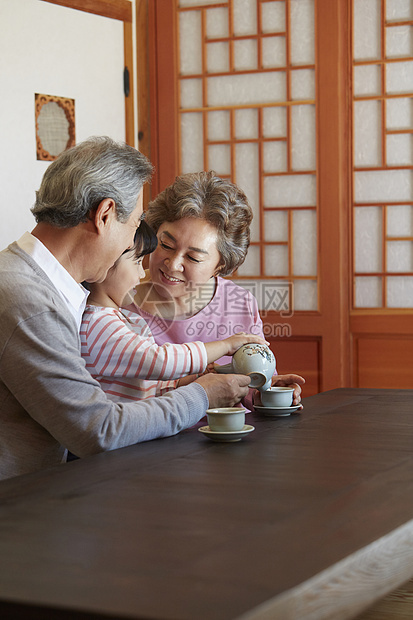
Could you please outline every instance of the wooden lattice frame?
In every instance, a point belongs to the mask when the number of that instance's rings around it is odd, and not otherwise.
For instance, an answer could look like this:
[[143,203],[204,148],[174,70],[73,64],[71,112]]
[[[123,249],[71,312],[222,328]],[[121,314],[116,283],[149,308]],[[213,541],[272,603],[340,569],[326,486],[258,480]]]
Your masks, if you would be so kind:
[[[291,77],[294,71],[313,70],[317,81],[316,64],[292,65],[290,53],[290,0],[285,0],[285,31],[261,32],[262,5],[268,0],[257,0],[257,34],[235,36],[232,21],[232,0],[211,5],[193,5],[186,7],[177,7],[175,29],[179,34],[179,12],[194,11],[201,11],[202,37],[202,73],[181,76],[177,70],[178,80],[202,79],[202,93],[203,103],[201,107],[182,109],[180,98],[180,88],[177,89],[177,107],[179,115],[186,113],[203,113],[204,169],[210,169],[208,150],[211,145],[228,145],[231,153],[231,173],[227,175],[232,181],[236,182],[235,148],[238,143],[253,142],[258,145],[260,166],[259,181],[259,203],[260,225],[259,240],[251,242],[251,247],[258,247],[260,254],[260,272],[253,275],[234,274],[237,279],[248,280],[255,278],[262,280],[282,280],[288,282],[295,280],[306,280],[318,283],[318,273],[314,275],[294,275],[292,221],[294,212],[302,210],[313,211],[318,215],[318,207],[305,205],[270,207],[264,205],[264,182],[266,177],[287,176],[310,174],[317,176],[317,170],[294,170],[292,166],[292,107],[299,105],[316,105],[316,99],[293,100],[292,96]],[[218,76],[260,73],[286,72],[286,100],[265,104],[256,104],[225,106],[208,106],[208,78]],[[265,138],[263,134],[263,110],[270,107],[282,107],[286,109],[287,123],[286,137],[281,138]],[[288,239],[284,241],[266,241],[264,233],[264,213],[277,210],[288,212]],[[265,172],[262,165],[264,154],[264,143],[277,141],[286,143],[287,159],[287,170],[280,172]],[[267,68],[263,66],[262,51],[262,41],[269,37],[284,37],[286,42],[286,65]],[[257,69],[236,70],[234,65],[233,42],[252,39],[257,41]],[[228,37],[206,38],[206,20],[207,10],[226,6],[229,12],[229,33]],[[258,137],[254,139],[237,139],[235,132],[235,112],[241,109],[256,109],[258,113]],[[288,273],[277,275],[265,275],[265,249],[271,246],[283,246],[287,248],[288,256]],[[227,72],[216,72],[212,73],[207,71],[207,45],[225,41],[229,46],[229,68]],[[208,112],[229,110],[230,118],[230,138],[226,140],[209,140],[208,135]],[[180,157],[181,149],[181,138],[179,134],[179,172],[183,171]],[[179,59],[179,36],[176,36],[176,58]],[[180,132],[181,122],[178,126]]]
[[[386,69],[389,64],[401,62],[411,61],[413,70],[413,55],[394,58],[386,58],[386,33],[388,28],[407,26],[413,27],[413,20],[393,21],[387,21],[385,13],[385,2],[382,2],[380,17],[380,33],[381,55],[379,59],[364,61],[357,61],[353,59],[353,68],[360,66],[375,65],[380,68],[380,94],[367,96],[353,96],[353,108],[355,102],[364,101],[377,101],[381,107],[381,165],[377,166],[355,167],[353,163],[353,188],[355,184],[355,172],[390,170],[413,170],[413,165],[395,165],[389,166],[387,162],[386,143],[386,136],[393,134],[413,134],[413,128],[400,130],[386,129],[386,105],[388,100],[400,98],[411,98],[413,103],[413,92],[405,92],[398,94],[386,94]],[[355,239],[355,222],[354,211],[356,207],[377,207],[381,208],[382,228],[382,239],[381,244],[382,270],[378,272],[356,272],[355,265],[355,245],[353,241],[353,256],[352,260],[353,266],[352,270],[353,274],[353,300],[352,305],[355,310],[355,295],[356,277],[381,277],[381,309],[387,308],[387,281],[388,277],[413,276],[413,271],[403,272],[388,272],[387,267],[387,241],[409,241],[413,244],[413,236],[389,236],[387,230],[387,209],[392,206],[413,206],[413,201],[383,201],[364,203],[356,203],[353,192],[352,208],[353,228],[353,240]],[[353,134],[353,146],[355,142]]]

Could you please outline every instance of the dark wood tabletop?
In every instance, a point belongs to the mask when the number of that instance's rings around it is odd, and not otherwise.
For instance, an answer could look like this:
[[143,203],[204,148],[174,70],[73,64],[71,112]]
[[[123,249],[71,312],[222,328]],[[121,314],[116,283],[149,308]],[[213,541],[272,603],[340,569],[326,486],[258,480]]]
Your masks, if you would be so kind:
[[0,482],[0,618],[87,618],[179,620],[241,620],[351,618],[413,575],[413,390],[337,389],[304,399],[304,411],[284,418],[269,418],[257,413],[247,414],[247,420],[256,430],[238,443],[214,443],[193,428],[178,435],[83,459],[30,475]]

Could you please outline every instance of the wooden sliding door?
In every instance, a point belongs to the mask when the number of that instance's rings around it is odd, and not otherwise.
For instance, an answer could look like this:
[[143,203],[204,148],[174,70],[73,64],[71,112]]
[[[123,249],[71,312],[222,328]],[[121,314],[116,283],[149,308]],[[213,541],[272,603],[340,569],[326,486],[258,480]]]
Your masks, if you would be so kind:
[[[140,135],[157,171],[152,193],[162,190],[177,174],[211,168],[221,176],[230,178],[246,192],[254,211],[251,246],[245,263],[232,278],[255,294],[259,302],[267,336],[277,356],[279,372],[298,371],[307,378],[305,395],[345,385],[375,386],[375,366],[387,357],[398,374],[401,369],[396,353],[402,340],[403,381],[409,387],[412,294],[408,294],[413,267],[409,262],[413,232],[406,228],[412,203],[412,28],[411,3],[380,0],[142,0],[137,6],[147,11],[148,31],[149,100],[146,117],[151,122]],[[366,131],[379,132],[366,147]],[[381,139],[382,148],[374,161],[371,153]],[[389,300],[404,306],[390,309]],[[399,191],[391,197],[390,183]],[[390,182],[389,168],[396,174]],[[380,37],[373,45],[373,33]],[[361,47],[364,35],[369,41]]]
[[353,115],[352,188],[352,227],[354,240],[352,262],[352,300],[350,317],[353,357],[353,385],[361,387],[390,387],[413,388],[413,3],[398,0],[374,1],[353,0],[353,43],[352,96]]

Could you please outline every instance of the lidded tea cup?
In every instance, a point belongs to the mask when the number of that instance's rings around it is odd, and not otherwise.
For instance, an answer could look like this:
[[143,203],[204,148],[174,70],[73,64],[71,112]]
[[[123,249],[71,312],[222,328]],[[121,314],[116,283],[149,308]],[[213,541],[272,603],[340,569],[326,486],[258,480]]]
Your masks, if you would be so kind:
[[246,410],[242,407],[229,407],[225,408],[211,408],[206,411],[209,427],[212,431],[219,432],[232,432],[241,431],[245,424],[245,416]]
[[261,402],[264,407],[282,407],[286,408],[291,407],[293,402],[294,388],[290,387],[276,386],[272,386],[266,390],[261,392]]

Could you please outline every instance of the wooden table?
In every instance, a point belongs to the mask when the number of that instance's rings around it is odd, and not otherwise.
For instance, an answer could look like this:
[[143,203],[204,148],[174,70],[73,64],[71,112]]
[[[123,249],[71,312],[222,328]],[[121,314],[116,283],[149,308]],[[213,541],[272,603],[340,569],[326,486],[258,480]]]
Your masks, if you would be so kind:
[[158,440],[96,456],[0,483],[0,618],[131,618],[169,620],[241,620],[351,618],[413,575],[413,390],[338,389],[304,399],[303,413],[285,418],[267,418],[253,412],[246,420],[257,429],[240,443],[213,443],[194,428],[168,439]]

